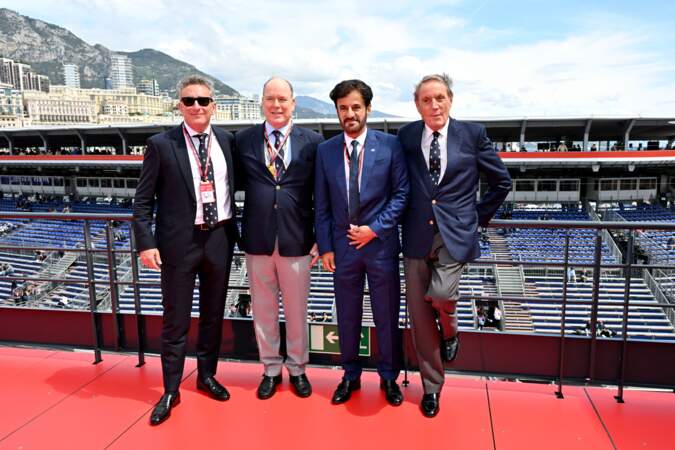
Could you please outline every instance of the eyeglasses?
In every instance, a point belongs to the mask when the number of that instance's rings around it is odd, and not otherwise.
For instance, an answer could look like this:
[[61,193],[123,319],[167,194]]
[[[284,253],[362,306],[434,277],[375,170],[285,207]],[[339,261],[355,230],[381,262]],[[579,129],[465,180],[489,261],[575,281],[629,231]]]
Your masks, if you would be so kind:
[[181,101],[185,106],[190,107],[194,105],[196,101],[200,106],[205,107],[209,105],[213,100],[213,98],[209,97],[181,97]]

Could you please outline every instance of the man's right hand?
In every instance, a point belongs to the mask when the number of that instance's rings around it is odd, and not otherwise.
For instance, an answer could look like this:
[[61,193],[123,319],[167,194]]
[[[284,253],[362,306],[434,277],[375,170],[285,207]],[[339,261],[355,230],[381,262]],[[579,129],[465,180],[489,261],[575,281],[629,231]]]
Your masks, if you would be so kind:
[[322,255],[321,256],[322,264],[323,268],[329,271],[330,272],[334,272],[335,270],[334,252],[327,252]]
[[160,266],[162,264],[159,251],[156,247],[151,249],[141,251],[139,255],[142,263],[144,266],[154,270],[161,270]]

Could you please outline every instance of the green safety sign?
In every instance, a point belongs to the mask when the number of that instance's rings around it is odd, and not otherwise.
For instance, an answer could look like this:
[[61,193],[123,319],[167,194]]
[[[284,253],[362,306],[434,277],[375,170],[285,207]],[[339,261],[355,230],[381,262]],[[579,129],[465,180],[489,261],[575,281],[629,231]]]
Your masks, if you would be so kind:
[[[310,352],[332,354],[340,354],[338,329],[336,325],[310,324],[309,331]],[[361,337],[359,345],[359,356],[370,356],[371,352],[370,341],[370,327],[361,327]]]

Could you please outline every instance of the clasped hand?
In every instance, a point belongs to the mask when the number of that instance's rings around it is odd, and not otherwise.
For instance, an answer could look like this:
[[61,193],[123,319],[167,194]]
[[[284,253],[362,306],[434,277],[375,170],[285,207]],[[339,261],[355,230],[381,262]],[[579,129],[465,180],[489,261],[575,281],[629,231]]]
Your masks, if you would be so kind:
[[354,225],[350,225],[350,228],[347,233],[350,240],[349,245],[356,246],[356,249],[360,249],[370,242],[373,239],[377,237],[376,233],[372,231],[370,227],[366,225],[358,226]]

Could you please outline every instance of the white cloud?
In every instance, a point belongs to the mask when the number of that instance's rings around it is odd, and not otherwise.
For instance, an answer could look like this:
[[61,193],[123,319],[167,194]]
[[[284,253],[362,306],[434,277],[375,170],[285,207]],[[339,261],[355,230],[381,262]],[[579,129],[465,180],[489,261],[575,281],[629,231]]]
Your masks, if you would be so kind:
[[[62,25],[92,44],[98,42],[114,50],[134,50],[151,47],[196,66],[245,93],[258,93],[264,80],[273,74],[291,79],[298,93],[326,100],[328,92],[340,79],[358,77],[371,84],[375,92],[374,108],[414,118],[416,114],[411,95],[415,82],[426,73],[449,72],[456,81],[453,111],[459,117],[618,114],[675,115],[675,61],[671,53],[664,55],[651,45],[663,37],[664,31],[623,21],[613,14],[611,23],[631,23],[631,27],[615,27],[596,32],[599,16],[579,19],[576,26],[556,37],[524,39],[521,30],[504,28],[503,24],[477,23],[486,2],[465,8],[465,17],[458,14],[462,1],[415,2],[404,0],[366,2],[350,0],[340,2],[290,1],[280,4],[255,0],[231,0],[226,3],[197,0],[189,3],[165,0],[78,0],[57,5],[53,1],[4,1],[24,14]],[[520,37],[519,44],[508,44]]]

